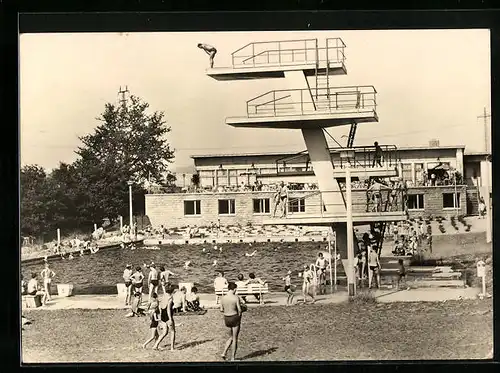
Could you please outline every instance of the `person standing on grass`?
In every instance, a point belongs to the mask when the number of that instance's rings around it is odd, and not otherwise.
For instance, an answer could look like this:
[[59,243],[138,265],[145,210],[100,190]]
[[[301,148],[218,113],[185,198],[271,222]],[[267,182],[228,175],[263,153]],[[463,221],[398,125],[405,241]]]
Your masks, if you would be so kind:
[[406,268],[405,268],[403,259],[399,259],[398,262],[398,271],[397,290],[401,289],[400,288],[400,284],[403,283],[407,287],[406,291],[407,290],[411,289],[407,286],[406,281]]
[[325,294],[326,292],[326,274],[327,262],[323,255],[324,254],[320,252],[316,261],[315,266],[318,269],[319,273],[319,280],[320,294]]
[[211,68],[213,68],[214,62],[214,58],[217,52],[216,48],[210,45],[202,43],[199,43],[197,44],[198,48],[199,48],[205,51],[209,56],[210,69]]
[[52,279],[55,275],[55,272],[50,269],[48,263],[46,263],[44,268],[41,272],[41,276],[43,280],[44,286],[45,298],[46,302],[51,300],[50,287]]
[[380,270],[381,268],[379,259],[378,255],[374,249],[373,250],[373,246],[369,246],[368,262],[369,270],[369,275],[368,280],[369,284],[368,284],[370,289],[371,288],[372,280],[373,280],[373,276],[376,276],[377,280],[377,287],[380,288]]
[[131,264],[127,264],[125,269],[123,273],[123,278],[126,288],[126,294],[125,305],[129,305],[131,301],[132,295],[132,284],[131,277],[133,273]]
[[230,347],[232,347],[231,361],[235,361],[238,342],[238,338],[240,330],[241,320],[243,309],[244,309],[241,304],[240,299],[235,293],[237,287],[234,282],[229,282],[228,287],[228,292],[221,300],[220,311],[223,312],[225,325],[229,328],[229,338],[226,343],[223,353],[222,352],[221,357],[224,361],[226,359],[226,355]]
[[170,350],[173,351],[174,349],[175,339],[176,333],[175,329],[175,325],[173,317],[174,313],[173,310],[173,299],[172,294],[174,289],[171,285],[166,287],[167,294],[167,298],[165,301],[165,308],[160,308],[160,320],[162,324],[163,328],[163,332],[158,338],[156,342],[153,347],[153,349],[157,350],[159,349],[159,345],[169,332],[171,332],[170,346]]
[[131,279],[134,293],[138,293],[140,294],[140,298],[139,302],[142,302],[142,294],[144,277],[145,277],[142,272],[141,266],[137,266],[136,269],[135,273],[131,274]]
[[285,285],[284,290],[288,295],[286,303],[287,306],[289,306],[293,304],[293,300],[294,296],[293,290],[291,282],[291,273],[293,273],[289,270],[287,273],[287,275],[282,279],[285,281]]
[[148,283],[149,289],[148,302],[151,302],[151,297],[153,293],[157,293],[158,291],[159,279],[159,274],[155,264],[151,263],[150,267],[150,271],[148,275]]
[[162,288],[164,294],[166,294],[166,287],[171,286],[171,284],[169,280],[169,276],[175,276],[175,274],[169,270],[165,269],[164,265],[163,267],[162,265],[160,268],[160,281]]
[[158,328],[159,322],[161,318],[160,319],[160,314],[158,302],[154,302],[149,306],[152,311],[150,317],[150,327],[149,325],[151,335],[149,339],[143,344],[143,348],[145,349],[149,343],[155,340],[159,337]]
[[313,278],[314,274],[307,265],[304,265],[304,270],[302,275],[303,279],[303,284],[302,288],[303,296],[303,303],[306,304],[307,302],[307,295],[311,296],[312,300],[313,299],[312,303],[316,302],[315,301],[314,295],[312,294]]

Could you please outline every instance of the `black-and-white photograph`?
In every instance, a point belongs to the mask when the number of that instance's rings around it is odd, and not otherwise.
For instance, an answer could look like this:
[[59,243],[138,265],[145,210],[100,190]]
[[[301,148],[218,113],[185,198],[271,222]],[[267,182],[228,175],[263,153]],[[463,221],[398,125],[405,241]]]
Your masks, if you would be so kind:
[[493,314],[490,30],[484,29],[422,29],[418,30],[338,30],[326,31],[23,33],[19,38],[20,142],[20,306],[22,363],[199,362],[312,361],[493,359]]

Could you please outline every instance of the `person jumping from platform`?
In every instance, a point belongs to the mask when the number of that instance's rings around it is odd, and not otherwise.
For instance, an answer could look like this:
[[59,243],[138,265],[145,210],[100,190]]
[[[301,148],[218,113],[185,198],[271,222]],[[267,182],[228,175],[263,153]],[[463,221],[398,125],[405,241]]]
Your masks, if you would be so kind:
[[217,52],[216,48],[207,44],[201,43],[200,42],[197,46],[201,49],[205,51],[209,56],[210,68],[213,68],[214,62],[214,58]]
[[375,141],[374,144],[375,149],[373,162],[372,167],[375,167],[376,164],[381,167],[382,167],[381,158],[382,160],[382,153],[383,153],[382,149],[379,145],[377,141]]

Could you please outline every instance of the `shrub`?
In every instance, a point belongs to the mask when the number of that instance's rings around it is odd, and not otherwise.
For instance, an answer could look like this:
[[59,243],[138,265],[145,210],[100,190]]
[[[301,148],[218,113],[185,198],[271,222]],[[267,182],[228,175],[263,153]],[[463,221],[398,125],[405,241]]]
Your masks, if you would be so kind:
[[353,297],[349,297],[349,302],[355,304],[372,304],[377,303],[377,300],[372,291],[358,291],[356,295]]

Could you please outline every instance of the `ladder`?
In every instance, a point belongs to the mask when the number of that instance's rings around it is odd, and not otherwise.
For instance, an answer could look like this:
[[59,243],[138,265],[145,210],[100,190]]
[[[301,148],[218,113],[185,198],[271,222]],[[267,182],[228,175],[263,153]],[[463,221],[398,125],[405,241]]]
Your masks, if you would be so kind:
[[357,123],[355,122],[354,121],[351,125],[347,141],[347,148],[352,148],[353,144],[354,144],[354,140],[357,127]]
[[[316,53],[315,76],[315,97],[318,102],[319,97],[326,96],[326,100],[329,108],[331,103],[329,102],[330,98],[329,75],[329,67],[328,44],[328,39],[326,42],[326,66],[325,73],[321,74],[319,72],[319,62],[320,64],[319,55],[318,42],[316,38]],[[327,90],[326,91],[326,95],[322,95],[319,91],[323,89]],[[320,78],[324,77],[324,79]]]

